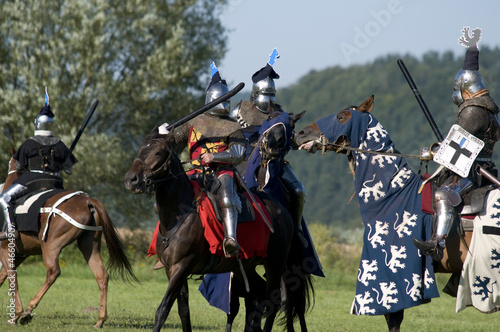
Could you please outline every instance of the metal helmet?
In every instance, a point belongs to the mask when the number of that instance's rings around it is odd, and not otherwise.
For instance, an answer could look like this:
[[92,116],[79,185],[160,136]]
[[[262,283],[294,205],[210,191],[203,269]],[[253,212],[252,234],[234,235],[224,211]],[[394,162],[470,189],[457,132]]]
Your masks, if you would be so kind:
[[265,77],[265,78],[254,83],[253,84],[250,100],[252,101],[259,110],[265,113],[269,113],[269,106],[273,106],[275,103],[276,90],[274,80],[269,77]]
[[41,109],[40,113],[37,117],[34,122],[34,134],[42,136],[49,136],[53,135],[52,129],[54,125],[54,115],[51,110],[49,102],[49,98],[46,87],[45,100],[45,106]]
[[35,118],[34,127],[35,131],[52,131],[53,126],[54,122],[54,118],[47,115],[38,115],[36,119]]
[[[452,96],[452,101],[457,105],[463,104],[464,100],[469,99],[473,95],[481,90],[486,89],[481,76],[477,70],[471,70],[463,69],[459,71],[455,78],[454,86],[454,90]],[[465,93],[465,98],[463,97]]]
[[[210,86],[206,94],[205,105],[220,97],[228,93],[229,89],[227,85],[221,81]],[[221,116],[225,115],[229,115],[230,105],[230,100],[228,99],[218,104],[206,112],[210,114]]]
[[[226,81],[221,78],[218,68],[215,65],[215,63],[211,63],[211,81],[207,89],[206,95],[205,104],[207,104],[224,95],[228,93],[229,89],[226,83]],[[212,115],[223,116],[228,116],[230,108],[230,99],[227,99],[208,110],[207,113]]]
[[275,47],[269,56],[269,60],[265,67],[254,73],[252,77],[253,85],[250,99],[257,108],[262,112],[268,114],[275,103],[276,89],[274,79],[279,79],[280,76],[275,72],[273,66],[277,58],[279,58],[279,53]]

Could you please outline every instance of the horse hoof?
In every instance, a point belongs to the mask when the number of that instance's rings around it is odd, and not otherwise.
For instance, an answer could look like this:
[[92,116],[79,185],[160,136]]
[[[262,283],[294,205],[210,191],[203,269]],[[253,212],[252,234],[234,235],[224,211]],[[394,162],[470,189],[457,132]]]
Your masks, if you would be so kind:
[[22,325],[26,325],[31,322],[32,318],[33,318],[33,314],[30,312],[25,312],[20,316],[19,320],[19,323]]
[[104,321],[99,321],[95,324],[97,325],[94,325],[94,328],[103,328]]

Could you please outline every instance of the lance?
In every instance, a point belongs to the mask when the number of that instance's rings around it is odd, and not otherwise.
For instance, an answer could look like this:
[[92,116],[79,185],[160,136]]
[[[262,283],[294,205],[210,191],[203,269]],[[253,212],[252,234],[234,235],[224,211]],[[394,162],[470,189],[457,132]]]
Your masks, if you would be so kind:
[[168,125],[166,128],[167,131],[173,130],[172,129],[181,125],[195,117],[207,111],[213,107],[235,95],[244,88],[245,84],[241,81],[235,88],[224,95],[212,101],[200,108],[196,110],[172,124]]
[[[415,84],[402,59],[398,59],[397,62],[401,70],[414,94],[431,127],[439,142],[443,141],[443,137],[438,128],[429,110]],[[476,165],[476,170],[487,179],[498,187],[500,187],[500,180],[498,179],[492,174],[479,165]]]
[[98,100],[96,100],[87,114],[76,136],[71,145],[70,149],[70,153],[73,151],[82,134],[86,127],[96,108],[98,104]]
[[234,172],[241,185],[245,190],[248,194],[250,199],[265,222],[266,224],[269,228],[272,234],[273,232],[274,234],[274,229],[271,222],[269,220],[258,204],[254,197],[252,192],[247,187],[243,178],[239,172],[236,167],[233,167]]
[[398,59],[397,62],[402,72],[414,94],[430,125],[439,142],[443,141],[443,137],[432,116],[426,104],[416,86],[413,80],[402,59]]

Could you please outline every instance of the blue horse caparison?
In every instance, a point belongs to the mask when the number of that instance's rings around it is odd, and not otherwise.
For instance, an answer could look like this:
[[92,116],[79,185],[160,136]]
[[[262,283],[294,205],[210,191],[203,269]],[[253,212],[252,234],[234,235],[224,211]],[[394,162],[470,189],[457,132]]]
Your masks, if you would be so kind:
[[[439,295],[436,285],[431,257],[421,255],[412,242],[413,238],[427,239],[431,236],[432,226],[432,216],[421,212],[421,196],[417,193],[422,181],[409,167],[405,159],[401,157],[358,152],[353,152],[355,167],[355,186],[363,222],[365,226],[362,254],[358,271],[356,293],[350,313],[361,315],[378,315],[394,313],[404,309],[419,305]],[[329,142],[335,142],[342,136],[348,139],[350,147],[376,151],[397,152],[387,132],[378,121],[368,112],[362,112],[352,108],[316,121],[316,125]]]

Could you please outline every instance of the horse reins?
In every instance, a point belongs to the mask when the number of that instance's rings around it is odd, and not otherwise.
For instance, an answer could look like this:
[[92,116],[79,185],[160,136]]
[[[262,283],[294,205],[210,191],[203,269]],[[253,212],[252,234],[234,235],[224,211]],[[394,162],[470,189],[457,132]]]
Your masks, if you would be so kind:
[[423,158],[419,155],[404,154],[392,152],[382,151],[366,150],[352,147],[348,145],[342,144],[333,143],[329,143],[324,135],[321,135],[317,141],[322,147],[322,153],[324,154],[326,151],[326,147],[331,146],[337,149],[334,151],[339,154],[343,150],[351,151],[354,152],[371,154],[380,155],[393,156],[397,157],[410,158],[419,159],[425,161],[431,160],[427,158]]

